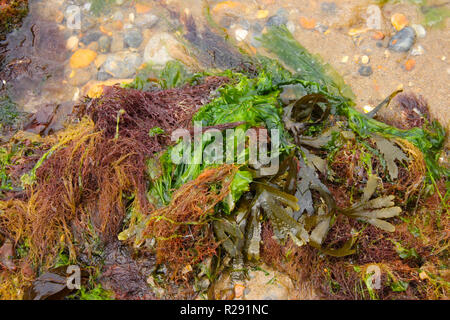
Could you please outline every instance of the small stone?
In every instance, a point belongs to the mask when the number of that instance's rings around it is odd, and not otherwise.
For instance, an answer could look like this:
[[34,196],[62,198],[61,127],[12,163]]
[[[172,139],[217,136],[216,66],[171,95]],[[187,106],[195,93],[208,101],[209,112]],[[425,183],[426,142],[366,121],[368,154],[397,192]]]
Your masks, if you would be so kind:
[[369,58],[367,55],[365,55],[361,57],[361,63],[364,64],[368,64],[370,59]]
[[423,55],[425,51],[423,47],[424,46],[418,45],[417,46],[411,49],[411,55],[414,56],[418,56]]
[[124,19],[124,15],[123,15],[122,11],[119,10],[117,11],[113,14],[113,20],[118,21],[122,21]]
[[288,22],[287,13],[282,7],[281,9],[279,9],[275,15],[270,17],[267,21],[266,24],[266,26],[279,26],[284,25]]
[[94,60],[94,64],[98,70],[101,67],[106,60],[107,59],[107,55],[103,54],[99,54],[101,55],[98,55],[96,59]]
[[98,41],[99,49],[100,52],[105,53],[109,52],[111,45],[111,38],[105,35],[101,36]]
[[349,58],[349,56],[345,55],[347,56],[343,56],[341,60],[341,63],[345,63],[344,64],[348,62]]
[[135,7],[137,15],[138,14],[143,14],[148,13],[151,9],[151,7],[149,6],[138,3],[136,3]]
[[405,63],[405,68],[407,71],[411,71],[415,66],[416,65],[416,61],[413,59],[408,59]]
[[99,46],[97,41],[93,41],[95,42],[91,42],[87,47],[86,45],[86,49],[92,50],[93,51],[97,51],[99,50]]
[[316,22],[314,18],[309,19],[305,17],[300,17],[299,21],[301,26],[305,29],[306,29],[310,30],[315,28],[316,26]]
[[159,20],[159,19],[156,15],[150,14],[145,14],[143,15],[139,15],[135,20],[135,25],[140,28],[151,28],[155,26]]
[[134,13],[130,13],[128,18],[131,24],[132,23],[133,23],[135,19],[135,17]]
[[267,17],[269,13],[269,11],[267,10],[258,10],[256,16],[257,19],[263,19]]
[[124,46],[124,39],[122,34],[118,33],[117,33],[113,35],[111,40],[110,51],[113,53],[118,52],[123,50]]
[[363,65],[365,66],[361,66],[358,70],[359,74],[362,76],[368,77],[368,76],[372,75],[373,72],[371,66],[369,66]]
[[295,24],[291,21],[287,21],[289,22],[286,25],[287,29],[292,33],[294,33],[296,29],[296,28]]
[[121,5],[123,4],[125,0],[116,0],[116,4],[120,6]]
[[109,55],[106,60],[102,66],[102,71],[112,74],[116,78],[127,78],[133,75],[137,68],[141,65],[142,61],[139,54],[130,52],[120,52],[120,53]]
[[372,35],[372,39],[376,40],[380,40],[384,39],[385,35],[384,36],[383,32],[379,31],[374,31],[374,33]]
[[66,49],[71,51],[75,50],[78,46],[79,40],[77,36],[72,36],[68,38],[66,42]]
[[418,38],[424,38],[426,35],[426,30],[422,25],[418,24],[412,24],[411,26],[414,30]]
[[87,49],[78,49],[72,56],[70,59],[70,65],[73,69],[80,68],[84,68],[90,65],[95,59],[97,55],[98,54],[94,51]]
[[248,31],[244,29],[237,29],[235,32],[235,36],[237,41],[241,41],[245,40],[246,36],[247,38],[248,32]]
[[395,29],[398,31],[402,30],[405,26],[407,26],[409,22],[405,15],[404,15],[400,13],[395,13],[391,18],[391,22]]
[[82,37],[80,41],[85,45],[87,45],[91,43],[91,42],[98,41],[98,39],[102,36],[102,32],[96,31],[92,32],[91,32]]
[[97,80],[100,81],[104,81],[112,78],[114,77],[110,74],[104,71],[99,71],[97,74]]
[[325,2],[321,3],[321,9],[324,13],[331,14],[335,14],[337,9],[337,7],[335,3],[333,2]]
[[404,27],[403,29],[398,32],[390,39],[388,47],[391,50],[397,52],[406,52],[411,48],[414,43],[415,39],[415,31],[410,27]]
[[67,72],[68,76],[67,77],[68,83],[73,86],[81,86],[88,82],[91,79],[93,70],[90,68],[86,68],[84,69],[75,69],[68,71]]
[[139,30],[133,29],[126,32],[125,31],[124,38],[124,43],[129,47],[134,48],[138,48],[141,44],[143,40],[143,38],[142,34]]
[[169,49],[176,45],[178,43],[173,36],[168,33],[160,33],[150,38],[144,50],[144,62],[152,62],[157,65],[165,65],[168,61],[173,60],[172,56],[169,53]]
[[374,106],[370,105],[366,105],[363,107],[363,111],[366,113],[367,113],[371,112],[374,108]]
[[217,13],[221,11],[227,11],[231,9],[234,9],[243,8],[243,5],[238,2],[234,1],[225,1],[218,3],[212,10],[212,12],[216,14]]
[[317,24],[315,28],[315,29],[321,33],[326,33],[329,28],[328,27],[328,26],[318,23]]

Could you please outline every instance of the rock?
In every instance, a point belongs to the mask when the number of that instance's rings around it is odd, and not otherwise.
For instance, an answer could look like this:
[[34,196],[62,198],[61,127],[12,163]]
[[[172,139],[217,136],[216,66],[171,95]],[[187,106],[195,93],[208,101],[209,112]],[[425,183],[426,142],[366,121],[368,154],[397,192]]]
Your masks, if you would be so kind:
[[316,20],[313,18],[309,19],[305,17],[300,17],[299,22],[301,26],[305,29],[311,30],[315,28],[316,26]]
[[131,30],[126,31],[124,35],[124,42],[127,47],[136,48],[137,48],[141,45],[143,38],[142,34],[139,30],[135,29],[131,29]]
[[163,32],[155,35],[149,39],[144,50],[144,62],[148,62],[152,61],[154,64],[161,65],[165,65],[169,61],[173,59],[169,53],[170,52],[170,48],[176,46],[177,42],[173,36],[168,33]]
[[372,35],[372,39],[377,40],[383,40],[385,36],[383,32],[379,31],[374,31]]
[[92,78],[95,71],[92,67],[91,68],[75,69],[68,69],[66,72],[66,77],[69,84],[75,87],[81,86],[88,82]]
[[66,42],[66,49],[70,51],[71,51],[75,50],[78,46],[79,40],[77,36],[72,36],[68,38]]
[[95,31],[88,33],[79,40],[85,45],[87,45],[91,43],[92,42],[96,41],[103,35],[102,32],[98,31]]
[[369,66],[363,65],[365,66],[361,66],[358,70],[359,74],[362,76],[368,77],[368,76],[372,75],[373,72],[371,66]]
[[424,46],[418,45],[416,47],[412,48],[411,53],[412,56],[418,56],[423,55],[425,51],[423,47]]
[[320,23],[317,23],[315,29],[316,30],[320,32],[320,33],[324,33],[329,29],[328,26],[324,25]]
[[72,56],[70,59],[70,65],[72,69],[80,68],[84,68],[90,65],[95,59],[97,55],[98,54],[94,51],[87,49],[78,49]]
[[156,15],[150,14],[145,14],[143,15],[139,15],[135,20],[135,25],[140,28],[151,28],[155,26],[158,23],[159,19]]
[[104,81],[112,78],[114,77],[110,74],[104,71],[99,71],[97,74],[97,80],[100,81]]
[[123,50],[124,46],[124,38],[122,34],[120,33],[115,33],[117,34],[113,34],[111,41],[110,50],[113,53],[118,52]]
[[398,32],[390,39],[388,47],[391,51],[400,52],[406,52],[411,48],[414,43],[415,39],[415,30],[410,27],[404,27],[403,29]]
[[100,52],[105,53],[109,52],[111,45],[111,38],[105,35],[102,35],[99,39],[98,41],[99,49]]
[[124,17],[123,13],[121,13],[123,12],[119,10],[117,11],[113,14],[113,20],[116,21],[123,21]]
[[244,29],[237,29],[235,32],[235,36],[237,41],[241,41],[245,40],[246,36],[247,38],[248,32],[248,31]]
[[405,63],[405,70],[410,71],[415,67],[416,63],[417,62],[413,59],[408,59]]
[[275,15],[270,17],[267,21],[266,24],[266,26],[277,26],[284,25],[288,22],[287,13],[285,9],[281,8],[282,9],[279,9]]
[[98,81],[92,80],[87,83],[82,89],[82,94],[87,96],[90,98],[97,98],[102,94],[104,85],[105,86],[111,86],[116,84],[120,84],[129,83],[133,81],[133,79],[109,79],[105,81]]
[[424,38],[426,35],[426,30],[422,25],[418,24],[412,24],[411,26],[414,30],[418,38]]
[[261,24],[257,23],[253,23],[250,28],[254,33],[261,33],[263,30],[263,26]]
[[116,4],[120,6],[121,5],[126,1],[124,0],[116,0]]
[[98,70],[101,67],[106,60],[108,56],[105,54],[100,54],[100,56],[99,54],[95,60],[94,59],[94,64]]
[[93,51],[98,51],[99,49],[99,45],[97,41],[93,41],[95,42],[91,42],[86,48],[87,49],[89,49]]
[[267,17],[269,13],[269,11],[267,10],[258,10],[256,14],[256,18],[259,19],[263,19]]
[[335,14],[337,9],[337,5],[333,2],[322,2],[320,8],[321,6],[321,11],[327,14],[331,14],[333,15]]
[[405,26],[407,26],[409,22],[405,15],[404,15],[400,13],[395,13],[391,18],[391,22],[395,29],[398,31],[402,30]]
[[291,21],[287,21],[289,22],[286,25],[287,29],[292,33],[294,33],[296,29],[296,28],[295,24]]
[[143,4],[137,3],[135,5],[136,13],[139,14],[143,14],[148,13],[151,9],[151,7]]
[[111,55],[109,55],[104,63],[101,68],[101,70],[111,74],[116,78],[127,78],[133,75],[138,67],[142,64],[142,60],[139,54],[131,52],[125,51]]
[[368,64],[370,59],[369,58],[367,55],[365,55],[361,57],[361,63],[364,64]]

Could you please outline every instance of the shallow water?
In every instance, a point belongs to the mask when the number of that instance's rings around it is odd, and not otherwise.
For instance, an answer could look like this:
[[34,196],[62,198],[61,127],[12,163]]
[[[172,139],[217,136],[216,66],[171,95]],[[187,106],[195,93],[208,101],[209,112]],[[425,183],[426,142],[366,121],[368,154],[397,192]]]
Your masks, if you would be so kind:
[[[374,40],[375,31],[367,27],[374,23],[374,1],[301,1],[270,0],[252,1],[155,1],[97,0],[30,0],[30,14],[24,21],[23,26],[8,36],[6,59],[0,72],[0,78],[5,81],[2,86],[23,111],[33,113],[45,107],[60,105],[56,115],[61,120],[82,97],[97,83],[107,80],[112,83],[134,78],[135,70],[149,60],[158,65],[172,59],[178,59],[195,68],[197,62],[187,55],[179,36],[183,17],[191,13],[197,22],[203,19],[205,5],[210,7],[214,21],[224,28],[236,44],[254,53],[260,50],[255,39],[268,24],[285,23],[300,43],[312,52],[318,54],[341,74],[354,91],[358,108],[368,110],[398,88],[421,94],[429,103],[432,116],[449,129],[450,117],[448,110],[450,66],[450,29],[446,20],[441,28],[426,28],[426,36],[415,38],[415,42],[410,51],[399,53],[387,49],[389,39],[396,31],[390,22],[394,13],[404,13],[410,26],[414,24],[423,24],[424,16],[419,6],[407,1],[396,1],[380,7],[381,19],[377,23],[385,39]],[[93,52],[91,56],[82,55],[79,60],[72,57],[81,49],[88,49]],[[411,69],[411,59],[415,64]]]

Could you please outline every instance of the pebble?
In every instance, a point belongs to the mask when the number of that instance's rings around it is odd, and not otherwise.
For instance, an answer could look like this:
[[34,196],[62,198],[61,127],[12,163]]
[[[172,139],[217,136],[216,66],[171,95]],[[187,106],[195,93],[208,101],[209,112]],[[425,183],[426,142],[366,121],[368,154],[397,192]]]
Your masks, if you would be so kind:
[[329,14],[335,14],[337,9],[337,5],[333,2],[323,2],[320,7],[323,12]]
[[138,48],[141,44],[143,40],[143,38],[142,34],[139,30],[135,29],[131,29],[131,30],[126,31],[124,35],[124,42],[126,45],[127,46],[133,48]]
[[423,55],[425,51],[422,45],[417,45],[417,46],[411,49],[411,55],[414,56],[418,56]]
[[287,13],[285,9],[282,8],[278,10],[277,13],[269,18],[266,23],[266,26],[277,26],[284,25],[288,22]]
[[305,29],[309,29],[310,30],[315,28],[316,26],[316,22],[314,18],[309,19],[305,17],[300,17],[299,21],[301,26]]
[[113,77],[110,73],[103,71],[99,71],[97,74],[97,80],[99,81],[103,81],[113,78]]
[[95,59],[97,55],[98,54],[94,51],[87,49],[79,49],[71,56],[70,61],[70,65],[73,69],[80,68],[84,68],[90,65]]
[[345,55],[347,56],[343,56],[341,60],[341,63],[347,63],[349,59],[349,56]]
[[376,40],[380,40],[384,39],[385,35],[384,36],[383,32],[379,31],[374,31],[374,33],[372,35],[372,39]]
[[363,107],[363,111],[366,113],[368,113],[372,111],[375,107],[371,105],[366,105]]
[[79,40],[77,36],[72,36],[68,38],[66,42],[66,49],[70,51],[75,50],[78,46]]
[[142,60],[139,54],[125,51],[126,52],[122,52],[108,56],[106,60],[102,66],[101,70],[111,74],[116,78],[127,78],[133,75],[135,71],[141,64]]
[[397,52],[406,52],[411,48],[414,43],[415,39],[415,30],[410,27],[404,27],[403,29],[399,31],[390,39],[388,47],[391,50]]
[[75,69],[68,71],[68,75],[67,79],[69,84],[73,86],[80,86],[86,83],[91,79],[93,71],[92,68],[87,68],[83,69]]
[[328,26],[318,23],[317,22],[315,29],[321,33],[326,33],[329,28],[328,27]]
[[135,24],[137,27],[144,28],[151,28],[155,26],[159,20],[159,19],[156,15],[150,14],[146,14],[142,15],[139,15],[135,20]]
[[288,22],[286,25],[287,29],[292,33],[294,33],[296,29],[296,27],[294,23],[295,22],[289,21]]
[[152,61],[154,64],[161,65],[165,65],[169,61],[174,59],[171,56],[167,47],[171,48],[177,44],[177,42],[173,36],[168,33],[162,33],[155,35],[149,39],[144,50],[144,62],[148,62]]
[[94,59],[94,64],[98,70],[101,67],[106,60],[107,59],[107,55],[105,54],[100,54],[100,56],[99,54],[95,60]]
[[114,33],[111,40],[110,51],[114,53],[114,52],[118,52],[123,50],[124,46],[124,38],[122,34],[120,33]]
[[416,61],[413,59],[408,59],[405,63],[405,69],[408,71],[412,70],[415,66],[416,65]]
[[93,51],[98,51],[99,49],[99,45],[97,41],[93,41],[95,42],[92,42],[85,48]]
[[113,14],[113,20],[118,21],[122,21],[124,19],[124,15],[123,15],[122,11],[119,10],[117,11]]
[[111,45],[111,38],[105,35],[101,36],[98,41],[99,49],[100,52],[105,53],[109,52]]
[[235,36],[237,41],[241,41],[245,40],[246,36],[247,38],[248,32],[248,31],[244,29],[237,29],[235,32]]
[[391,22],[395,29],[398,31],[402,30],[405,26],[407,26],[409,22],[405,15],[404,15],[400,13],[395,13],[395,14],[391,16]]
[[151,7],[149,6],[138,3],[135,4],[136,13],[139,14],[143,14],[148,13],[151,9]]
[[365,66],[361,66],[358,70],[359,74],[362,76],[368,77],[368,76],[372,75],[373,72],[371,66],[369,66],[363,65]]
[[88,33],[79,40],[85,45],[87,45],[91,43],[92,42],[96,41],[103,35],[102,32],[98,31],[95,31]]
[[361,57],[361,62],[364,64],[368,64],[370,59],[369,58],[367,55],[365,55]]
[[269,11],[267,10],[258,10],[256,14],[256,18],[259,19],[263,19],[267,17],[269,13]]
[[418,24],[412,24],[411,26],[414,30],[418,38],[424,38],[426,35],[426,30],[422,25]]

